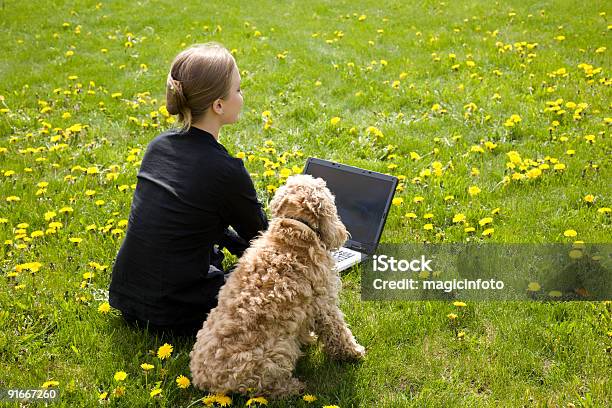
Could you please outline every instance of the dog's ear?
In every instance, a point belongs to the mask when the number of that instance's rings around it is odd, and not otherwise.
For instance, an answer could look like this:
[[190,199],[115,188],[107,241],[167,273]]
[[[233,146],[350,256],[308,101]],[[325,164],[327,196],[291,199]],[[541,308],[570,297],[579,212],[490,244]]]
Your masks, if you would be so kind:
[[309,175],[302,181],[306,184],[302,184],[299,188],[304,190],[300,195],[302,199],[302,204],[311,214],[317,221],[323,218],[332,216],[336,211],[334,200],[335,199],[326,186],[326,182],[321,178],[315,178]]
[[310,211],[314,217],[318,226],[320,232],[320,236],[325,246],[329,249],[336,249],[343,245],[348,237],[348,232],[338,216],[337,209],[335,203],[335,197],[327,187],[325,181],[321,179],[314,179],[312,186],[314,187],[311,192],[305,199],[305,205]]
[[325,216],[318,218],[320,234],[321,238],[328,250],[335,250],[342,246],[346,241],[350,235],[344,225],[341,221],[334,206]]

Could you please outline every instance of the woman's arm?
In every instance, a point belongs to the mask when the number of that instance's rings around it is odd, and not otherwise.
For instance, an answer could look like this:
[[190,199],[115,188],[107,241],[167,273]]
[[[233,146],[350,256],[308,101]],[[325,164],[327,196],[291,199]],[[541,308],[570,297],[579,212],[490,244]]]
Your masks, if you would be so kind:
[[259,232],[267,229],[268,225],[268,220],[262,209],[261,203],[259,201],[252,181],[241,159],[236,159],[235,165],[227,183],[222,201],[221,210],[222,217],[227,224],[231,225],[241,238],[248,242],[256,236]]

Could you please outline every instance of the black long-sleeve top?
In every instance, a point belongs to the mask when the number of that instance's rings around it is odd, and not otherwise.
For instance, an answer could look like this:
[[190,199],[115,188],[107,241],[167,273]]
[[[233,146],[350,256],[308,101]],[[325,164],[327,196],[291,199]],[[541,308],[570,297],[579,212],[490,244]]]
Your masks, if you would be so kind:
[[162,133],[150,142],[143,157],[133,198],[126,234],[114,263],[109,291],[109,304],[123,312],[157,325],[186,324],[203,321],[207,313],[216,303],[215,298],[224,282],[223,273],[209,273],[213,245],[223,240],[224,232],[229,225],[245,240],[249,241],[261,231],[267,229],[268,222],[259,202],[251,179],[241,159],[231,157],[228,152],[210,133],[194,127],[184,132],[173,130]]

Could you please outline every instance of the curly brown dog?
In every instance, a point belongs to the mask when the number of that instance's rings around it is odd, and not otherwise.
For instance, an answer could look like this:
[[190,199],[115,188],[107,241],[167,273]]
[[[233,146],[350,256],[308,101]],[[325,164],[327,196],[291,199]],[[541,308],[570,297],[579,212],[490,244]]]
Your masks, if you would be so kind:
[[338,216],[333,197],[323,180],[307,175],[296,175],[288,178],[286,184],[278,189],[270,204],[272,220],[267,231],[253,241],[220,291],[218,306],[212,310],[197,335],[197,339],[190,355],[190,368],[194,386],[214,393],[249,392],[274,398],[299,394],[304,388],[304,384],[292,375],[302,345],[320,340],[327,355],[335,359],[356,359],[364,356],[366,350],[356,342],[338,306],[338,298],[341,282],[329,251],[339,248],[347,239],[347,231]]

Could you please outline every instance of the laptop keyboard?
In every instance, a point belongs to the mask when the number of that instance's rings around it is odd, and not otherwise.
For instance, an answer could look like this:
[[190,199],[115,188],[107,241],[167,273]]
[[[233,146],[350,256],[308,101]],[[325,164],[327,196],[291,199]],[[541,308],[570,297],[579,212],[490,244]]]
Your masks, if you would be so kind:
[[332,256],[336,262],[339,262],[344,260],[354,255],[354,253],[347,251],[340,249],[331,253]]

